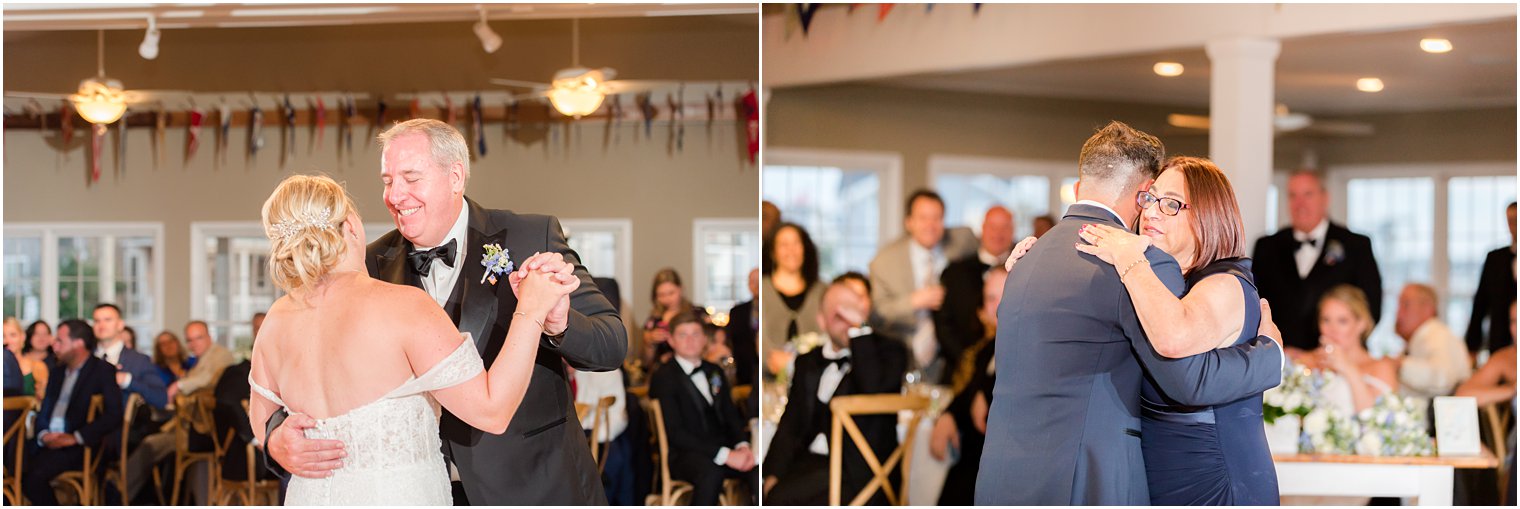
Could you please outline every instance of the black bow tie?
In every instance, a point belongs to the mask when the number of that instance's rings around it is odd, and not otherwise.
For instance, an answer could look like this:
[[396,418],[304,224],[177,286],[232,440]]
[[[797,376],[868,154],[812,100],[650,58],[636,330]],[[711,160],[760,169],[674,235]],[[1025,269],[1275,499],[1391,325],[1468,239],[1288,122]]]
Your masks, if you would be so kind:
[[850,361],[850,357],[847,355],[837,358],[833,359],[825,358],[826,361],[841,368],[842,369],[848,365]]
[[1317,239],[1313,238],[1306,239],[1297,241],[1298,247],[1300,250],[1306,245],[1313,248],[1317,247]]
[[440,247],[425,250],[415,251],[408,254],[408,262],[412,271],[423,277],[429,276],[432,261],[439,258],[449,267],[454,267],[456,240],[452,239]]

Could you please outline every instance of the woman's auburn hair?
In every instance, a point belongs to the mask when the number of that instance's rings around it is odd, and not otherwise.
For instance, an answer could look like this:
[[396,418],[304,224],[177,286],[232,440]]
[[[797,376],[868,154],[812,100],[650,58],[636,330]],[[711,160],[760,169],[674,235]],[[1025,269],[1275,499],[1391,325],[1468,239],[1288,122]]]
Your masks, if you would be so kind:
[[1175,156],[1168,160],[1162,170],[1176,170],[1184,177],[1188,198],[1189,209],[1192,213],[1189,224],[1197,244],[1194,260],[1190,267],[1183,268],[1186,273],[1201,268],[1219,260],[1246,256],[1244,228],[1236,195],[1228,178],[1222,170],[1205,157]]

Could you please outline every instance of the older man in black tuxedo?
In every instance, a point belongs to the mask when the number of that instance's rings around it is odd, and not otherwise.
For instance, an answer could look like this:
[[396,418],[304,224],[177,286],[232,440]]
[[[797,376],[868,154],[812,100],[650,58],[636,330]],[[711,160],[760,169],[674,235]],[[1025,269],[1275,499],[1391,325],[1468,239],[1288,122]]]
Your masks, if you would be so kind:
[[[400,123],[381,134],[383,199],[398,228],[369,244],[365,260],[371,277],[423,289],[445,310],[461,331],[471,333],[484,362],[489,365],[501,350],[517,304],[516,283],[529,270],[556,272],[581,279],[580,287],[553,308],[546,319],[529,388],[506,433],[497,435],[473,428],[445,410],[440,423],[445,455],[461,482],[456,488],[456,502],[477,505],[606,505],[598,468],[576,417],[565,365],[584,371],[608,371],[620,367],[627,349],[627,331],[613,306],[600,291],[569,245],[556,217],[484,208],[464,195],[470,174],[469,146],[459,131],[446,123],[429,119],[415,119]],[[275,414],[268,425],[271,437],[266,447],[273,459],[296,475],[319,477],[338,467],[340,444],[331,440],[306,440],[302,431],[316,424],[309,416],[294,416],[282,426],[283,413]],[[484,260],[498,252],[512,263],[487,267]]]
[[1317,308],[1320,297],[1331,288],[1341,284],[1351,284],[1362,290],[1367,297],[1373,321],[1379,320],[1383,298],[1382,282],[1369,238],[1355,233],[1328,220],[1329,195],[1320,175],[1307,171],[1298,171],[1288,179],[1288,192],[1291,226],[1257,241],[1253,254],[1253,274],[1261,296],[1269,301],[1282,334],[1286,353],[1296,360],[1319,346]]

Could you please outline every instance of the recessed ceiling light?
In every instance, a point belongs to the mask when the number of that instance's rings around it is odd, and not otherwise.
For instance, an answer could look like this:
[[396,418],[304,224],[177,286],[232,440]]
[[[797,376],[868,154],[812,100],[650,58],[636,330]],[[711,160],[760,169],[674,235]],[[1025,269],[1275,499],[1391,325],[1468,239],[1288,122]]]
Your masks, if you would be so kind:
[[1183,74],[1184,69],[1182,64],[1174,62],[1158,62],[1153,67],[1153,71],[1158,75],[1166,77],[1175,77]]
[[1446,53],[1451,51],[1453,47],[1450,41],[1446,39],[1436,38],[1428,38],[1420,40],[1420,46],[1423,51],[1430,53]]
[[1383,82],[1377,78],[1362,78],[1357,80],[1357,89],[1361,91],[1370,93],[1382,91],[1384,87]]

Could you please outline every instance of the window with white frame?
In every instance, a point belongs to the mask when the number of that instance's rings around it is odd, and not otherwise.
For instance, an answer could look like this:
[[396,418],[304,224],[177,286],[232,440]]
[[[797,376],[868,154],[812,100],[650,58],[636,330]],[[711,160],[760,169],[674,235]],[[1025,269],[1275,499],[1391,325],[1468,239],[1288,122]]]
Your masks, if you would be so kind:
[[1472,300],[1488,252],[1511,244],[1504,208],[1515,201],[1517,178],[1512,176],[1452,177],[1447,185],[1447,220],[1449,269],[1448,274],[1449,296],[1441,316],[1458,335],[1464,334],[1470,320]]
[[[191,320],[205,320],[212,337],[216,342],[245,357],[251,352],[253,344],[251,320],[254,313],[265,312],[284,293],[274,285],[268,273],[269,242],[259,222],[196,222],[191,224]],[[389,224],[365,224],[366,238],[372,240],[394,228]],[[177,325],[170,330],[177,335],[182,335],[182,325]]]
[[39,319],[55,324],[64,319],[79,318],[91,321],[94,308],[100,303],[112,303],[121,308],[124,322],[137,331],[137,347],[151,346],[152,338],[162,327],[162,225],[158,223],[36,223],[5,226],[5,313],[26,322]]
[[809,150],[775,148],[766,150],[762,196],[781,210],[783,221],[797,223],[807,230],[819,252],[820,277],[828,279],[848,271],[865,272],[880,245],[902,234],[901,158],[896,154]]
[[[1060,211],[1052,208],[1052,203],[1060,203],[1064,186],[1077,179],[1066,176],[1074,172],[1075,165],[1067,162],[985,158],[935,155],[929,158],[930,182],[945,201],[945,223],[947,227],[968,226],[979,235],[986,210],[995,205],[1001,205],[1014,212],[1014,240],[1033,234],[1033,218],[1043,215],[1057,215]],[[1053,182],[1060,182],[1062,186],[1053,186]]]
[[1439,318],[1460,336],[1470,317],[1471,300],[1486,252],[1509,243],[1503,208],[1515,199],[1514,163],[1455,163],[1435,164],[1417,163],[1401,165],[1343,167],[1330,173],[1332,204],[1347,220],[1347,228],[1371,238],[1383,282],[1384,298],[1381,323],[1369,340],[1369,350],[1375,355],[1400,353],[1404,345],[1392,330],[1396,315],[1398,294],[1405,283],[1418,282],[1433,286],[1444,304]]
[[593,277],[611,278],[618,282],[621,295],[616,297],[630,303],[632,283],[631,252],[632,220],[627,218],[608,219],[560,219],[561,224],[571,249],[575,251],[582,264]]
[[748,288],[748,274],[753,269],[759,268],[760,243],[759,224],[755,219],[741,218],[737,219],[694,219],[693,237],[694,289],[693,302],[706,307],[710,313],[726,313],[736,304],[749,300],[753,297]]

